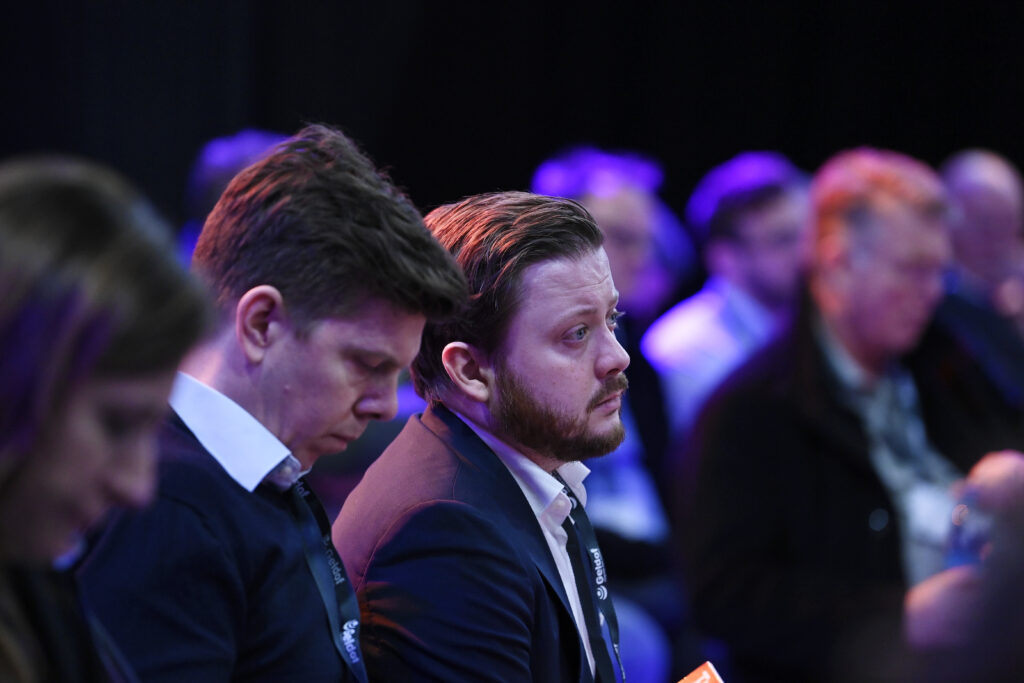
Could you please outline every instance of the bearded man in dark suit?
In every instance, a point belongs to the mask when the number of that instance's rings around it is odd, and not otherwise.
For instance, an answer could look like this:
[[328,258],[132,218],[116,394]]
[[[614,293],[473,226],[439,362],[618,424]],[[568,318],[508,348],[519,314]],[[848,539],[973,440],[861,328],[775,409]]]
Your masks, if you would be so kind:
[[624,437],[620,414],[628,356],[615,337],[618,298],[598,229],[585,209],[574,201],[517,192],[475,196],[433,211],[426,220],[432,232],[455,257],[470,281],[470,306],[451,323],[428,326],[413,371],[417,389],[431,404],[422,415],[413,417],[348,498],[332,530],[360,599],[368,672],[379,680],[512,681],[617,681],[617,629],[601,555],[584,512],[586,467],[580,461],[612,451]]

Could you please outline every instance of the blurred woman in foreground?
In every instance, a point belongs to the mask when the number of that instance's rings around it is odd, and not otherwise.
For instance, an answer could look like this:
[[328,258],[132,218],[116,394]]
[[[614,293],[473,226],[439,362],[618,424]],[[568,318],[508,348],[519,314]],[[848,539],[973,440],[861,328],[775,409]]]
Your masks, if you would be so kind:
[[71,575],[54,568],[56,561],[76,552],[84,537],[113,506],[141,506],[151,499],[155,484],[155,430],[164,412],[176,365],[204,331],[209,310],[202,290],[178,265],[168,231],[149,205],[113,172],[88,163],[64,159],[37,159],[0,163],[0,681],[55,681],[132,680],[129,672],[120,669],[117,653],[79,608]]

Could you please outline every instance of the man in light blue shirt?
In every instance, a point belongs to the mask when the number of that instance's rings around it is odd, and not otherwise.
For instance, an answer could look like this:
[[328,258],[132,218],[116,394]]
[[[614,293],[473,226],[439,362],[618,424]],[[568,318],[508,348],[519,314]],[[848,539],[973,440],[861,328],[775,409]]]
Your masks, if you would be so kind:
[[641,350],[661,376],[673,441],[682,443],[705,399],[726,375],[771,338],[794,304],[808,251],[806,181],[803,175],[780,154],[748,151],[711,170],[697,186],[687,206],[687,218],[694,233],[701,237],[704,261],[710,276],[702,291],[676,305],[650,326],[641,343]]

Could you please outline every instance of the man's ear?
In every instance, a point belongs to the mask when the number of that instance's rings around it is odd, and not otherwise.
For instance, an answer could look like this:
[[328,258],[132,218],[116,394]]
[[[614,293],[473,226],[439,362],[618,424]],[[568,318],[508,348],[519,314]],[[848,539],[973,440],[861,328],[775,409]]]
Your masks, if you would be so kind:
[[246,358],[250,363],[259,364],[263,359],[269,347],[289,331],[291,323],[286,313],[282,296],[278,289],[269,285],[260,285],[247,291],[238,301],[235,311],[235,328],[236,338]]
[[442,362],[450,378],[457,390],[472,400],[486,404],[495,390],[495,372],[488,362],[485,355],[475,346],[462,342],[451,342],[445,346],[441,354]]
[[840,309],[850,290],[858,286],[855,275],[851,269],[851,256],[848,245],[842,236],[836,231],[821,238],[816,246],[815,263],[811,271],[811,281],[818,307],[824,314],[831,314]]
[[839,232],[834,232],[821,238],[816,249],[816,258],[820,271],[824,274],[822,278],[828,280],[831,286],[847,286],[847,281],[851,276],[850,268],[851,258],[848,242]]

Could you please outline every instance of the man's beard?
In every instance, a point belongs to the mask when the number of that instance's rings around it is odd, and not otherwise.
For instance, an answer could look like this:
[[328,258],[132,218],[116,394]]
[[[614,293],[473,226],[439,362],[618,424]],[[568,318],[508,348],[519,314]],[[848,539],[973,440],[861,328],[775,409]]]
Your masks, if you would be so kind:
[[588,429],[589,417],[599,404],[618,392],[626,390],[628,383],[625,375],[620,373],[608,380],[590,401],[582,417],[573,417],[536,401],[517,375],[505,368],[500,368],[497,374],[498,404],[494,413],[503,437],[514,444],[563,462],[577,461],[609,453],[621,444],[626,434],[620,418],[618,425],[601,434],[591,433]]

